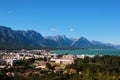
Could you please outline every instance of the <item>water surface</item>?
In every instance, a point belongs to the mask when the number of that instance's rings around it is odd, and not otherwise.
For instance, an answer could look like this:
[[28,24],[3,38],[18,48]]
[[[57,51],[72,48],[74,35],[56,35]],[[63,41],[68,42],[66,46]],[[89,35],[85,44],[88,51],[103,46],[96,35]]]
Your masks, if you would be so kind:
[[58,54],[67,54],[80,55],[82,54],[87,55],[115,55],[120,56],[120,50],[52,50],[51,52]]

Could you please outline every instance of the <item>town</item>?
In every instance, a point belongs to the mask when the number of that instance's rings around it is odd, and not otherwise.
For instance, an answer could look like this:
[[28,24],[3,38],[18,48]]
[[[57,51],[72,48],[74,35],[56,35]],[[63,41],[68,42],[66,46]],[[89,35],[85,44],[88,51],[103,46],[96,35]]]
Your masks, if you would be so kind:
[[[17,52],[9,52],[1,51],[0,54],[0,68],[13,68],[13,67],[15,68],[16,66],[20,66],[19,67],[25,63],[25,61],[27,62],[28,61],[32,61],[25,64],[27,64],[27,66],[29,66],[35,69],[45,70],[49,71],[54,70],[54,72],[60,72],[64,73],[69,71],[71,74],[71,72],[75,73],[76,71],[74,69],[68,70],[66,72],[65,68],[67,65],[72,64],[74,63],[77,58],[83,58],[86,56],[84,55],[76,55],[78,56],[68,54],[60,55],[44,50],[27,50],[23,49]],[[34,74],[34,71],[30,72],[29,71],[25,73],[29,74],[33,72]],[[5,73],[9,76],[9,74],[6,73],[12,73],[13,72],[9,72]],[[29,64],[30,63],[32,64]]]
[[[108,77],[118,79],[120,78],[118,72],[119,74],[119,60],[120,60],[119,56],[112,56],[92,55],[75,55],[67,54],[59,55],[55,53],[53,52],[55,51],[41,50],[29,50],[21,49],[23,50],[5,51],[0,51],[0,78],[3,80],[22,80],[20,79],[27,80],[48,80],[49,77],[50,79],[51,80],[70,80],[68,79],[76,80],[80,78],[84,80],[89,77],[91,78],[90,74],[91,75],[93,75],[93,73],[100,76],[100,79],[106,78],[107,77],[102,75],[107,74],[110,76]],[[108,74],[110,72],[114,71],[115,69],[117,70],[114,77],[110,77],[111,74],[112,76],[114,72],[110,74]],[[111,63],[112,60],[112,67],[107,64]],[[108,68],[103,67],[103,64],[107,66]],[[97,72],[95,71],[100,71],[99,70],[103,72]],[[108,72],[108,73],[104,73],[104,71],[107,72]],[[110,71],[109,71],[109,67],[110,67]],[[89,72],[89,73],[87,72],[88,70]],[[95,78],[94,76],[93,78]],[[109,78],[107,79],[109,80]],[[115,65],[117,66],[114,66]],[[77,79],[74,79],[75,78]]]

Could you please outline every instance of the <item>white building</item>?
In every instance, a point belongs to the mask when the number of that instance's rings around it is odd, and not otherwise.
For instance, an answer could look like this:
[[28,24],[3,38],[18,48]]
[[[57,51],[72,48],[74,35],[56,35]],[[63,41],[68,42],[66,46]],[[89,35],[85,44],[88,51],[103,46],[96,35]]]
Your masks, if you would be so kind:
[[51,58],[50,61],[57,63],[69,64],[73,64],[74,63],[74,59],[75,59],[73,55],[63,55],[63,57],[59,58]]

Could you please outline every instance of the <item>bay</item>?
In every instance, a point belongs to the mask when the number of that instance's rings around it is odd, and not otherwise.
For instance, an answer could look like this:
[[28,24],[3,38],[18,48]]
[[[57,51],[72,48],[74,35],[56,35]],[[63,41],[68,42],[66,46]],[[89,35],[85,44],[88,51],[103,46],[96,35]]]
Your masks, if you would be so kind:
[[66,54],[79,55],[83,55],[81,54],[86,55],[111,55],[120,56],[120,50],[53,50],[50,52],[58,54]]

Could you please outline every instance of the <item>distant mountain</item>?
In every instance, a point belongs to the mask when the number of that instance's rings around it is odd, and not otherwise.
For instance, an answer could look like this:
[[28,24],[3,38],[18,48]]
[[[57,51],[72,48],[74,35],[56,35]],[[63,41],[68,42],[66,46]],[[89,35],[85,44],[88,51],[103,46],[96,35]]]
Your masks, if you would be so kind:
[[15,31],[17,36],[18,35],[20,36],[17,38],[23,38],[21,39],[25,38],[24,39],[23,41],[27,40],[28,43],[32,45],[41,46],[43,41],[44,41],[44,37],[41,37],[43,36],[39,33],[35,31],[31,30],[26,30],[28,31]]
[[80,48],[89,49],[113,49],[118,47],[120,46],[113,46],[106,44],[100,43],[102,42],[94,41],[90,41],[87,39],[83,37],[79,38],[80,39],[68,38],[64,35],[50,36],[44,37],[39,33],[35,31],[31,30],[24,31],[22,30],[13,30],[10,28],[4,26],[0,26],[0,49],[24,49],[22,48],[27,49],[33,49],[48,48],[55,48],[60,49],[58,48],[67,49],[79,48],[82,49]]
[[85,49],[114,49],[114,47],[106,45],[100,42],[96,41],[91,41],[91,42],[87,39],[83,37],[78,38],[80,39],[70,38],[65,37],[67,36],[61,35],[63,36],[59,35],[57,36],[50,36],[44,37],[48,40],[52,40],[56,41],[59,45],[59,47],[66,48],[66,47],[69,48],[78,48],[82,49],[80,48]]
[[120,45],[113,45],[115,46],[110,46],[113,47],[120,50]]
[[120,51],[120,45],[116,45],[108,43],[104,43],[105,45],[113,47],[116,49],[119,49]]
[[73,43],[77,41],[78,39],[73,38],[69,38],[72,42],[73,40]]
[[4,27],[5,26],[0,26],[0,49],[14,49],[29,48],[27,49],[33,48],[37,48],[39,46],[40,47],[41,46],[40,42],[44,41],[44,39],[41,35],[41,34],[36,32],[32,30],[24,31],[15,31],[10,28]]
[[56,47],[59,45],[55,42],[50,40],[49,41],[45,39],[44,38],[41,34],[35,31],[31,30],[24,31],[20,30],[22,31],[17,31],[13,30],[10,28],[4,26],[0,26],[0,49],[20,49],[24,48],[27,49],[36,49],[46,47]]
[[80,38],[76,41],[73,43],[72,44],[73,47],[80,48],[85,48],[90,49],[88,48],[93,48],[93,45],[90,41],[83,37]]
[[59,47],[64,48],[70,47],[70,45],[71,45],[73,41],[69,39],[64,35],[60,36],[62,35],[58,35],[56,36],[50,36],[44,37],[48,40],[51,40],[56,41],[59,45]]
[[93,41],[95,40],[91,41],[91,42],[94,46],[94,48],[103,49],[113,49],[114,48],[115,50],[115,47],[109,46],[104,43],[103,43],[99,41]]

